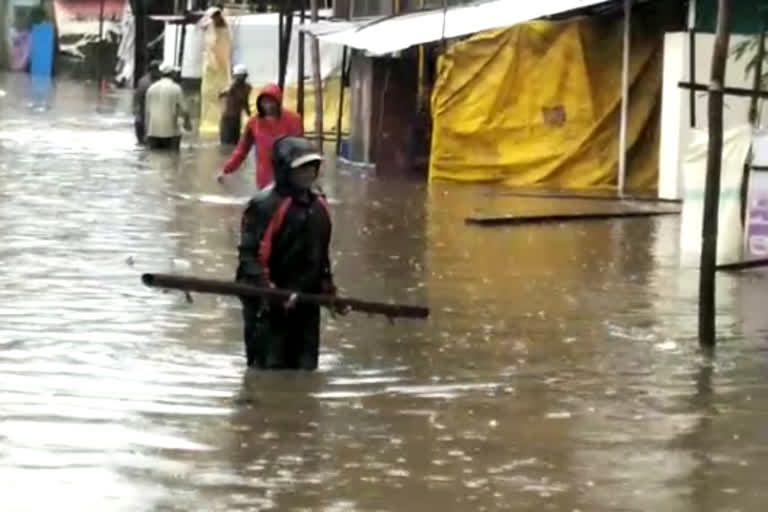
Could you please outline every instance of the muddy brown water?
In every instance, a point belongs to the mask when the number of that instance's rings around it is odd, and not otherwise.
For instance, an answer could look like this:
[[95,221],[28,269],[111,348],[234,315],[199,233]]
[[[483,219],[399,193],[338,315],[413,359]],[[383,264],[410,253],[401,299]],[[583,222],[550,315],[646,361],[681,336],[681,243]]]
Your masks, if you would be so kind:
[[35,84],[19,74],[0,76],[0,208],[0,471],[2,510],[188,511],[192,510],[461,511],[758,511],[768,499],[768,323],[765,273],[720,277],[718,299],[721,346],[714,361],[699,356],[696,341],[696,270],[680,266],[677,217],[506,228],[469,228],[462,219],[473,212],[538,213],[593,208],[587,202],[488,195],[488,188],[378,178],[355,169],[327,169],[323,178],[336,224],[333,251],[337,283],[348,295],[429,305],[431,320],[390,323],[358,315],[324,322],[321,367],[316,374],[244,372],[239,305],[235,299],[196,295],[189,305],[182,295],[143,288],[141,272],[180,272],[228,279],[233,273],[239,216],[252,171],[248,166],[224,188],[212,179],[225,156],[213,141],[186,141],[179,156],[147,153],[134,145],[129,94],[118,91],[99,99],[95,86],[75,83]]

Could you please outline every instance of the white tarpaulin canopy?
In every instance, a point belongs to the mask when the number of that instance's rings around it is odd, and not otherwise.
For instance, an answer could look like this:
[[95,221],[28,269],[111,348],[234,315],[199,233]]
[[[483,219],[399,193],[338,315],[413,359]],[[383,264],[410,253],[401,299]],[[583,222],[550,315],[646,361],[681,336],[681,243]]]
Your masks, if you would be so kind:
[[[248,70],[251,83],[258,85],[277,81],[278,69],[278,35],[279,19],[277,13],[269,13],[227,17],[232,32],[233,44],[233,62],[245,65]],[[197,24],[187,24],[181,75],[185,78],[200,78],[202,74],[203,48],[203,32]],[[320,65],[322,78],[326,78],[340,70],[342,59],[342,47],[322,41],[320,45]],[[167,23],[165,29],[164,61],[174,62],[180,46],[181,25]],[[298,34],[294,29],[289,50],[286,85],[297,83],[298,62]],[[312,69],[310,40],[305,38],[305,75],[311,76]],[[298,27],[298,20],[296,16],[294,28]]]
[[607,0],[491,0],[472,4],[406,14],[401,16],[382,18],[367,22],[321,22],[308,25],[305,30],[315,35],[322,41],[339,44],[366,51],[372,54],[381,55],[400,51],[413,46],[513,25],[535,19],[604,3]]

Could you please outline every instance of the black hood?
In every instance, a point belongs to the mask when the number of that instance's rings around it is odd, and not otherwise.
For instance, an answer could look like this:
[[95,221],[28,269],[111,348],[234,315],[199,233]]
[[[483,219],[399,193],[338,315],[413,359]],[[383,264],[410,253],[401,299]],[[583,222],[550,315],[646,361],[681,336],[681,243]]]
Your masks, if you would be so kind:
[[319,153],[312,142],[305,138],[292,136],[286,136],[278,139],[274,142],[272,154],[272,159],[275,187],[278,192],[284,195],[291,195],[296,191],[291,184],[290,175],[292,168],[291,163],[300,158]]

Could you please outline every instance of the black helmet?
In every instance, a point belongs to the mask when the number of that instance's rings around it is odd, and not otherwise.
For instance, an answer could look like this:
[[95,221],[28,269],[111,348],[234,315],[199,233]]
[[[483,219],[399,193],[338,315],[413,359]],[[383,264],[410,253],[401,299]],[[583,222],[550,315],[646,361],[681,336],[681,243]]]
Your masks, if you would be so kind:
[[310,141],[303,137],[287,136],[276,140],[273,145],[272,159],[275,183],[278,188],[282,188],[289,187],[289,172],[294,169],[311,162],[322,162],[323,158],[317,150],[315,145]]

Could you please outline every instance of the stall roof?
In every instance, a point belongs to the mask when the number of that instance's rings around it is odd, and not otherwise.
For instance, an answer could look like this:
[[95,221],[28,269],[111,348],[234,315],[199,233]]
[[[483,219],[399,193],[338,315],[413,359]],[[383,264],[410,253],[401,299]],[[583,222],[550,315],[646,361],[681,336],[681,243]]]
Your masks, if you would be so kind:
[[606,2],[606,0],[489,0],[440,9],[416,12],[396,16],[349,22],[323,22],[307,25],[304,29],[322,40],[355,48],[377,55],[392,53],[417,45],[514,25],[522,22],[588,7]]

